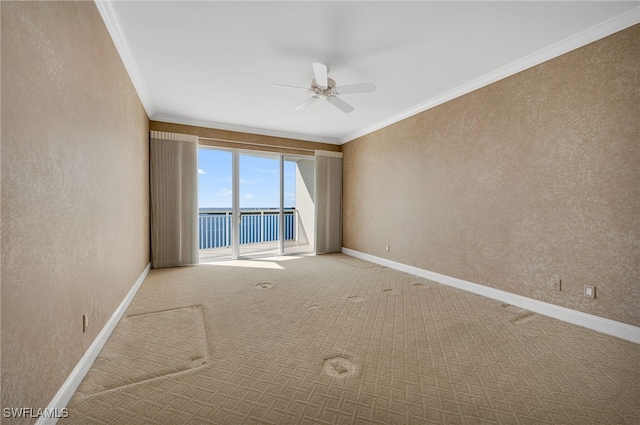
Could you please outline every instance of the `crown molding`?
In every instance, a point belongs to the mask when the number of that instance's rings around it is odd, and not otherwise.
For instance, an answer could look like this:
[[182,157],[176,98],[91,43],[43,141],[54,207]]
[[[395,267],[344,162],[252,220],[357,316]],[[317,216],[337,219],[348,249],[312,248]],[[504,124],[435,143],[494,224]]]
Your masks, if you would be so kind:
[[628,11],[600,23],[594,26],[504,66],[417,105],[414,107],[350,134],[340,139],[339,144],[343,144],[393,124],[471,92],[547,61],[625,29],[636,24],[640,23],[640,6],[636,6]]
[[250,127],[155,113],[155,107],[138,69],[137,65],[111,2],[106,0],[93,0],[104,22],[148,116],[153,120],[254,134],[332,144],[341,145],[371,133],[459,97],[576,49],[634,25],[640,23],[640,5],[621,14],[509,64],[430,99],[406,110],[339,138],[327,137]]
[[121,27],[116,13],[112,5],[111,1],[101,0],[93,0],[98,10],[116,48],[133,85],[148,116],[151,117],[154,113],[154,107],[153,103],[139,70],[138,66],[126,40],[126,35]]
[[340,139],[328,137],[312,136],[307,134],[287,132],[238,125],[228,124],[173,115],[172,114],[155,114],[149,118],[153,121],[159,121],[169,123],[193,126],[244,133],[283,138],[338,145],[341,144]]

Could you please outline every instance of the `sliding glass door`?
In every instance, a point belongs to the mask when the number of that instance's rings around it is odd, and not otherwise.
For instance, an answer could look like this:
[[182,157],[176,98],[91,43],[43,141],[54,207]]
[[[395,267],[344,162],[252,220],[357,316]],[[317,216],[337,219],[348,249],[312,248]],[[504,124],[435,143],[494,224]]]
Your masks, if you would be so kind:
[[260,153],[247,151],[229,150],[200,147],[199,152],[199,199],[200,215],[199,219],[200,255],[201,262],[225,257],[232,258],[260,255],[274,255],[288,253],[312,253],[314,249],[314,157]]
[[258,254],[280,254],[280,231],[280,156],[247,154],[241,153],[239,157],[239,256],[244,256]]
[[202,148],[198,149],[198,194],[199,216],[199,239],[200,261],[204,263],[208,260],[232,256],[232,246],[233,180],[233,155],[231,151]]

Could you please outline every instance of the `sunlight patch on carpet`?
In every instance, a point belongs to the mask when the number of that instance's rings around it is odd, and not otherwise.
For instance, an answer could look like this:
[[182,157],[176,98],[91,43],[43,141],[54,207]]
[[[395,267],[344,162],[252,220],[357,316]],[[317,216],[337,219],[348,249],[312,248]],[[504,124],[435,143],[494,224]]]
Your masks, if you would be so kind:
[[214,266],[234,267],[247,268],[276,269],[281,270],[285,268],[273,261],[269,261],[237,260],[232,260],[230,261],[221,261],[206,263],[202,263],[203,265]]

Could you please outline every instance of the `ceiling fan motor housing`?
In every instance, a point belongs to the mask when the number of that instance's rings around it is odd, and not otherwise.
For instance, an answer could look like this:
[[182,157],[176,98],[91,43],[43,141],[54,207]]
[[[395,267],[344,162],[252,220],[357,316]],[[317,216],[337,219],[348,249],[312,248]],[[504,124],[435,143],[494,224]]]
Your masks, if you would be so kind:
[[317,84],[315,77],[311,83],[311,90],[317,95],[326,97],[338,95],[335,90],[336,84],[334,80],[330,78],[327,78],[328,82],[328,87],[324,88]]
[[[296,109],[304,109],[318,100],[322,98],[345,113],[351,113],[355,108],[340,98],[339,95],[344,94],[366,93],[375,91],[376,87],[374,83],[365,83],[336,87],[336,81],[327,77],[328,69],[324,64],[315,61],[312,65],[314,74],[314,78],[312,79],[310,88],[307,88],[277,84],[271,85],[281,86],[298,89],[313,93],[313,95],[297,106]],[[326,84],[318,84],[319,81]]]

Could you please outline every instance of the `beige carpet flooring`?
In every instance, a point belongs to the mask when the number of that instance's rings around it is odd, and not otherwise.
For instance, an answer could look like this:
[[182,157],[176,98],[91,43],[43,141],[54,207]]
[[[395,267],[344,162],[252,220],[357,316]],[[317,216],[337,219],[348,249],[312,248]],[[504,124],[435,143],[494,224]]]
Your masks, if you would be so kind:
[[212,263],[183,268],[152,270],[69,405],[69,416],[58,424],[574,424],[640,424],[640,345],[536,314],[489,299],[340,254],[320,256],[284,257]]

